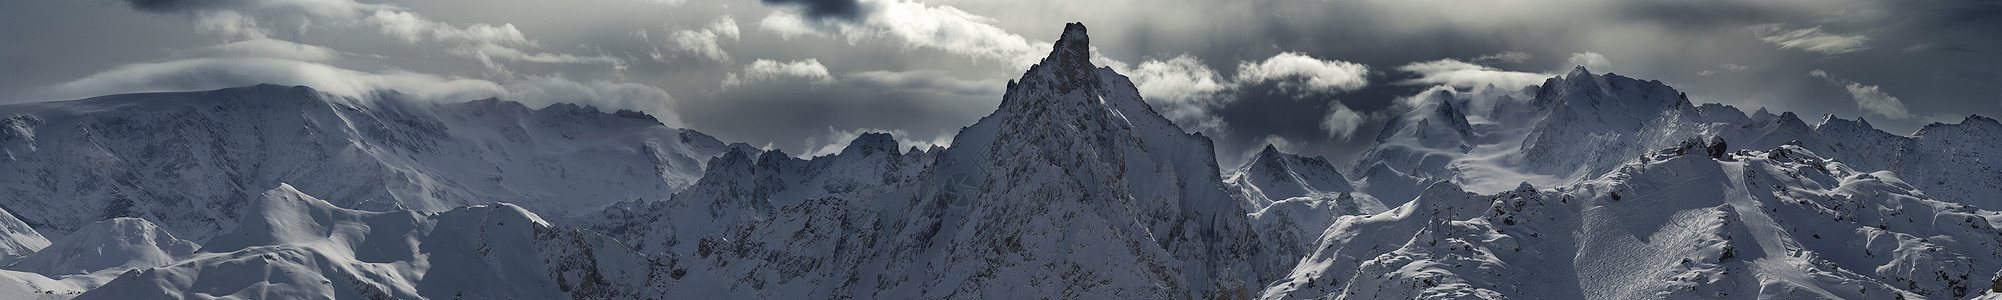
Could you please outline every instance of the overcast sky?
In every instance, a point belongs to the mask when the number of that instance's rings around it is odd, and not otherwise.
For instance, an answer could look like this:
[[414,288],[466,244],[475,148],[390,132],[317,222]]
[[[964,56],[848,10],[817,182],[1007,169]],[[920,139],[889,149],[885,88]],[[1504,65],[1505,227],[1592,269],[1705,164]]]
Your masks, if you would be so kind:
[[1099,63],[1131,76],[1151,103],[1186,129],[1217,138],[1219,159],[1228,167],[1269,142],[1289,151],[1346,160],[1369,142],[1398,99],[1437,85],[1464,88],[1531,85],[1577,66],[1666,83],[1703,102],[1795,112],[1812,122],[1827,114],[1864,118],[1889,132],[1907,134],[1930,122],[1957,122],[1970,113],[2002,116],[2002,2],[1971,0],[1782,0],[1768,1],[1644,0],[1632,1],[1548,0],[1451,1],[1441,0],[1275,1],[1244,0],[1092,1],[1054,0],[724,0],[12,0],[0,2],[0,103],[68,100],[115,93],[212,89],[266,83],[301,85],[358,97],[387,88],[436,102],[498,97],[540,105],[569,102],[650,112],[669,124],[799,155],[832,153],[861,131],[889,131],[907,143],[948,143],[953,133],[996,108],[1006,83],[1047,52],[1066,21],[1089,25]]

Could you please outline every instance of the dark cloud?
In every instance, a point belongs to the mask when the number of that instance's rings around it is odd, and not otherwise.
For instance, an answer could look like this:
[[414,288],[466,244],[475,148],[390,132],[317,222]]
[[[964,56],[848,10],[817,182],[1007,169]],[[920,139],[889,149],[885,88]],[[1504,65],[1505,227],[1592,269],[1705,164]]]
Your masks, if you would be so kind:
[[233,0],[125,0],[124,2],[131,6],[135,10],[158,13],[181,13],[214,8],[232,4]]
[[[1344,1],[1296,0],[1242,1],[1204,0],[1097,1],[853,0],[590,1],[508,0],[123,0],[114,2],[70,1],[0,1],[0,38],[20,47],[0,47],[0,93],[6,102],[59,99],[20,96],[95,75],[107,80],[120,67],[212,58],[201,74],[243,75],[219,83],[322,78],[258,75],[256,64],[218,60],[285,59],[357,72],[353,78],[386,78],[414,73],[440,79],[488,81],[504,92],[539,91],[546,98],[616,97],[638,89],[611,88],[613,83],[653,86],[671,97],[687,126],[724,138],[808,154],[867,129],[900,132],[899,140],[933,140],[993,111],[1002,81],[1019,77],[1027,65],[1047,52],[1067,21],[1090,24],[1098,63],[1114,65],[1135,77],[1176,81],[1147,89],[1180,97],[1149,100],[1217,140],[1219,159],[1230,165],[1269,142],[1284,141],[1291,150],[1343,161],[1367,145],[1386,117],[1400,112],[1394,101],[1442,83],[1466,89],[1488,81],[1525,82],[1530,75],[1564,73],[1578,53],[1597,53],[1612,67],[1596,71],[1664,81],[1700,101],[1817,115],[1861,116],[1850,81],[1868,96],[1896,97],[1914,117],[1902,120],[1873,118],[1873,124],[1905,134],[1940,115],[2001,115],[1994,101],[2002,94],[2001,60],[1993,55],[2002,43],[2002,3],[1984,0],[1648,0]],[[1299,87],[1313,85],[1293,75],[1239,82],[1244,62],[1262,62],[1283,53],[1368,66],[1367,85],[1302,96]],[[1357,122],[1350,137],[1331,133],[1329,119],[1346,107]],[[758,61],[798,62],[812,59],[822,64],[826,75],[804,68],[759,68]],[[197,79],[133,77],[128,87],[179,86]],[[1811,48],[1847,36],[1861,38],[1859,48]],[[527,87],[518,82],[567,81],[586,88]],[[1843,77],[1843,85],[1807,75],[1813,69]],[[722,87],[732,72],[742,77],[739,88]],[[727,15],[737,31],[712,25]],[[1775,28],[1762,35],[1751,26]],[[1429,68],[1402,67],[1432,61]]]
[[770,5],[793,6],[801,8],[807,16],[815,18],[823,18],[830,17],[848,19],[859,19],[862,13],[860,2],[856,0],[759,0],[763,3]]

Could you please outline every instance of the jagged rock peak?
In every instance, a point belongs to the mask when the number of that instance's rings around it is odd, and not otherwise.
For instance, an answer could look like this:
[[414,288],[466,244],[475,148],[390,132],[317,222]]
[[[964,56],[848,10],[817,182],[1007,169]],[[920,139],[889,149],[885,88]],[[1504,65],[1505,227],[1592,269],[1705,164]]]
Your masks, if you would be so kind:
[[[887,133],[873,132],[861,134],[839,153],[841,154],[868,155],[876,153],[890,153],[895,154],[899,145],[892,135]],[[913,152],[917,151],[914,147]]]
[[1096,68],[1090,61],[1091,56],[1089,41],[1085,27],[1080,23],[1068,23],[1060,39],[1054,43],[1051,52],[1014,84],[1010,84],[1008,89],[1011,94],[1019,90],[1045,90],[1060,94],[1080,89],[1098,89],[1100,84]]
[[1056,41],[1051,54],[1043,60],[1043,65],[1063,65],[1067,66],[1082,65],[1086,69],[1090,69],[1090,47],[1086,27],[1081,23],[1067,23],[1064,31],[1058,41]]
[[1874,129],[1869,122],[1860,116],[1854,120],[1843,119],[1837,116],[1831,114],[1825,116],[1823,120],[1813,126],[1815,129],[1825,131],[1838,128],[1847,130],[1860,129]]

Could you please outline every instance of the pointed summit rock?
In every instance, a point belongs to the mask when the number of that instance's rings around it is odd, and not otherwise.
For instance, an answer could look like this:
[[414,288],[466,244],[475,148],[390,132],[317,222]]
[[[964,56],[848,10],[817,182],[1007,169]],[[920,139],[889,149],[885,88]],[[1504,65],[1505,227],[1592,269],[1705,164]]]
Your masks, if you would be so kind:
[[[934,171],[940,181],[932,182],[935,198],[962,213],[941,214],[941,231],[958,233],[946,237],[943,257],[981,257],[980,249],[1017,247],[998,243],[1023,237],[1066,237],[1061,240],[1021,238],[1022,249],[1118,249],[1089,257],[1057,258],[1056,265],[1090,266],[1122,266],[1092,272],[1114,280],[1070,293],[1084,297],[1215,298],[1255,290],[1266,274],[1263,262],[1252,262],[1260,251],[1244,210],[1230,196],[1223,184],[1210,139],[1185,132],[1147,105],[1127,77],[1090,64],[1090,44],[1083,24],[1069,24],[1049,55],[1011,86],[997,111],[961,132]],[[936,284],[957,285],[962,293],[1008,289],[973,274],[982,273],[1022,274],[1030,287],[1053,283],[1051,269],[1032,267],[1053,262],[1005,261],[972,259],[945,266]],[[1047,228],[1033,224],[1095,224],[1070,228]],[[922,295],[927,298],[949,296],[939,293]]]

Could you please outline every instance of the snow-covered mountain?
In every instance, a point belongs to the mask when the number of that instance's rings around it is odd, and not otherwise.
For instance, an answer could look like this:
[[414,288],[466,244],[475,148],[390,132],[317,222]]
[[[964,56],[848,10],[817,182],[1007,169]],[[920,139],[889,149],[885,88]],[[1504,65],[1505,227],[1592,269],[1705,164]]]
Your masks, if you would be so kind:
[[594,108],[563,104],[537,109],[495,99],[445,104],[413,101],[391,92],[363,100],[319,92],[310,88],[262,85],[213,91],[116,95],[73,101],[0,105],[0,195],[3,207],[43,233],[58,238],[99,220],[121,217],[146,218],[192,241],[203,241],[234,226],[239,212],[258,193],[284,181],[342,207],[376,210],[407,208],[424,211],[443,211],[466,205],[511,202],[548,214],[573,215],[597,210],[614,202],[643,198],[663,198],[696,180],[705,161],[731,148],[716,139],[690,130],[667,128],[648,115],[630,111],[603,113]]
[[1317,252],[1297,265],[1290,278],[1267,288],[1265,298],[1544,297],[1610,299],[1655,298],[1967,298],[1989,288],[1988,277],[2002,267],[2002,213],[1931,199],[1890,172],[1862,172],[1793,144],[1764,151],[1741,150],[1711,158],[1697,141],[1694,146],[1661,151],[1578,185],[1540,190],[1525,183],[1513,190],[1487,195],[1467,193],[1448,181],[1434,184],[1411,202],[1384,214],[1340,219],[1323,234]]
[[1319,235],[1339,217],[1347,215],[1368,215],[1386,211],[1385,206],[1367,194],[1356,192],[1343,175],[1330,163],[1322,157],[1308,157],[1282,152],[1268,144],[1229,176],[1227,183],[1250,216],[1262,249],[1270,259],[1264,260],[1266,274],[1261,274],[1261,278],[1279,277],[1300,258],[1312,253]]
[[1232,170],[1219,168],[1210,138],[1185,132],[1145,103],[1128,77],[1092,64],[1085,26],[1069,23],[1048,56],[1012,82],[997,110],[957,133],[950,147],[904,148],[888,133],[861,134],[838,153],[805,159],[667,127],[643,114],[564,105],[535,109],[496,99],[459,103],[414,102],[390,91],[366,99],[342,98],[302,87],[258,86],[202,92],[117,95],[75,101],[0,105],[0,299],[336,298],[343,299],[980,298],[1559,298],[2002,298],[2002,174],[1996,167],[2002,124],[1981,115],[1899,136],[1832,115],[1813,125],[1792,114],[1695,103],[1662,83],[1584,70],[1523,88],[1433,89],[1408,99],[1357,162],[1345,165],[1268,146]]
[[1248,297],[1257,293],[1267,264],[1247,215],[1222,180],[1208,138],[1185,133],[1145,104],[1128,78],[1090,63],[1088,38],[1082,24],[1069,24],[1051,54],[1010,85],[999,110],[959,132],[950,148],[898,150],[889,135],[863,135],[838,154],[802,160],[774,151],[759,153],[735,150],[715,160],[700,182],[664,202],[624,204],[587,219],[587,226],[625,240],[643,253],[656,254],[690,275],[669,285],[683,293],[721,297],[1001,298],[1029,295],[1094,298],[1189,298]]
[[1931,124],[1907,137],[1884,132],[1859,119],[1852,121],[1830,116],[1814,125],[1789,112],[1773,115],[1762,108],[1749,115],[1734,107],[1716,104],[1693,105],[1683,94],[1657,81],[1644,81],[1612,74],[1594,74],[1581,67],[1564,76],[1512,92],[1490,87],[1469,92],[1435,88],[1414,98],[1414,109],[1391,121],[1372,146],[1353,165],[1357,189],[1393,205],[1412,199],[1418,191],[1434,182],[1451,182],[1473,191],[1488,193],[1506,191],[1525,181],[1541,187],[1569,185],[1602,175],[1660,148],[1672,146],[1692,138],[1725,140],[1729,149],[1772,149],[1789,142],[1866,171],[1890,170],[1902,175],[1935,199],[2002,210],[2002,151],[1990,150],[2002,145],[2002,122],[1976,115],[1958,124]]
[[677,276],[650,258],[627,249],[601,235],[552,227],[537,215],[510,204],[469,206],[438,213],[404,210],[373,212],[343,209],[282,184],[251,203],[241,225],[232,232],[217,236],[190,257],[170,265],[127,271],[102,286],[80,295],[76,299],[168,299],[226,297],[257,299],[417,299],[551,299],[570,298],[629,299],[670,295],[651,283]]

